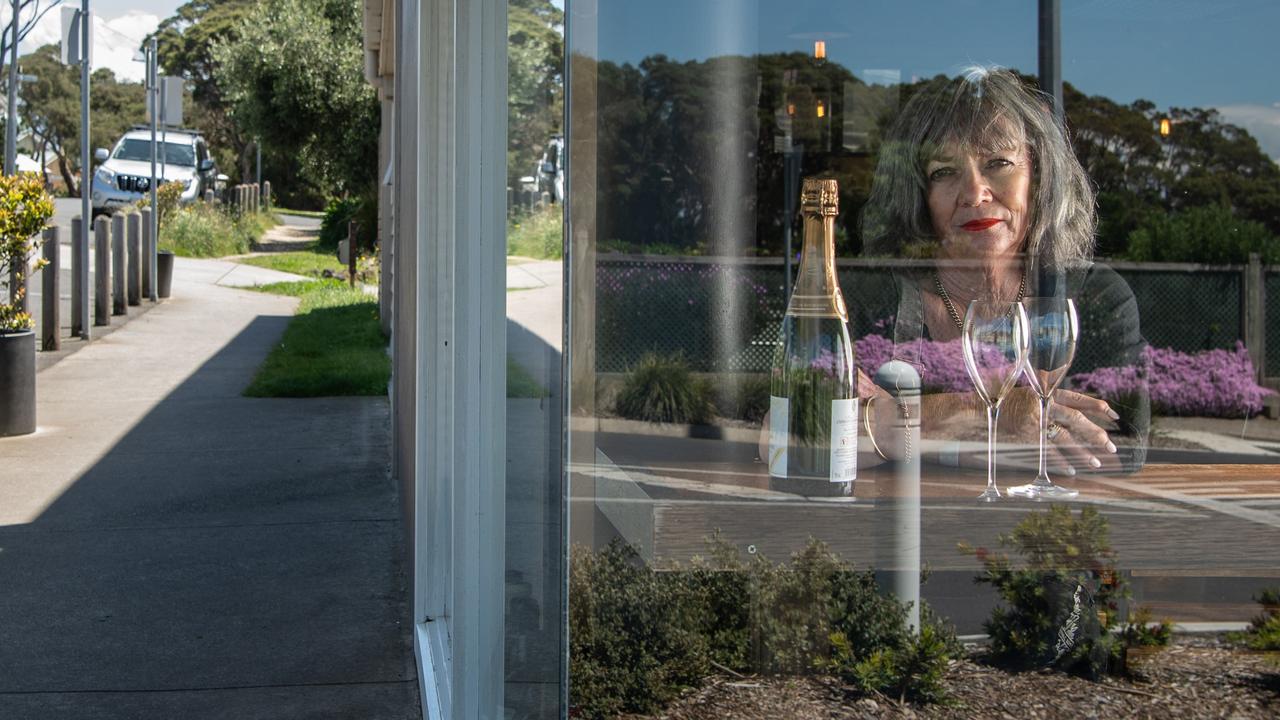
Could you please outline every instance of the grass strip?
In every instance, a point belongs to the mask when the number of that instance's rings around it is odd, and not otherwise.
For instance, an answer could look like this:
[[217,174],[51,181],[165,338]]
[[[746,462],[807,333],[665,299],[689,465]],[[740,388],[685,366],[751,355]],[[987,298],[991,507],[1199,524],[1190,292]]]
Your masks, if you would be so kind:
[[273,349],[244,394],[251,397],[288,397],[373,396],[385,395],[390,374],[390,362],[385,350],[386,340],[381,331],[376,298],[333,281],[306,281],[294,283],[278,283],[256,289],[300,297],[297,313],[290,322],[279,345]]
[[522,398],[539,399],[549,397],[548,391],[532,377],[533,376],[508,355],[507,366],[506,394],[507,398],[516,399]]
[[272,212],[286,215],[313,218],[323,218],[326,212],[322,211],[318,211],[291,209],[273,207]]
[[244,264],[305,276],[321,277],[325,270],[336,272],[345,271],[345,268],[332,253],[317,252],[313,250],[300,250],[252,256],[237,260]]

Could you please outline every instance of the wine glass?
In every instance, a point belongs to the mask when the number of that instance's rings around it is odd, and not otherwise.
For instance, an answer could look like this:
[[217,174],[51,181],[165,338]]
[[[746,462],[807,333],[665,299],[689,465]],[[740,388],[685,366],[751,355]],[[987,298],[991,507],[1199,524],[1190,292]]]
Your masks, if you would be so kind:
[[1066,297],[1037,297],[1023,300],[1027,314],[1029,337],[1025,374],[1039,399],[1039,471],[1033,483],[1010,488],[1008,494],[1037,499],[1063,499],[1076,497],[1079,491],[1054,484],[1048,476],[1046,462],[1048,419],[1048,411],[1053,394],[1066,375],[1074,359],[1078,336],[1078,318],[1074,302]]
[[995,441],[1000,405],[1014,385],[1025,362],[1027,351],[1027,316],[1021,302],[973,301],[967,308],[962,331],[962,345],[966,368],[978,394],[986,406],[988,434],[987,457],[988,475],[986,489],[977,497],[980,502],[993,502],[1001,498],[995,479]]

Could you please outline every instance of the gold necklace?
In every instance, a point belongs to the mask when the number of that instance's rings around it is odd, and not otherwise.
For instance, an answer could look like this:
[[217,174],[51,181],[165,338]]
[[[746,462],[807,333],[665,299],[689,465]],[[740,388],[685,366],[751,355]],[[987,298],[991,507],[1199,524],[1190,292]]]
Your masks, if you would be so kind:
[[[939,296],[943,301],[953,322],[959,331],[963,332],[963,323],[959,314],[956,308],[952,302],[941,280],[936,268],[934,268],[932,273],[935,286]],[[1023,299],[1026,287],[1026,267],[1024,265],[1017,294],[1013,302],[1019,302]]]

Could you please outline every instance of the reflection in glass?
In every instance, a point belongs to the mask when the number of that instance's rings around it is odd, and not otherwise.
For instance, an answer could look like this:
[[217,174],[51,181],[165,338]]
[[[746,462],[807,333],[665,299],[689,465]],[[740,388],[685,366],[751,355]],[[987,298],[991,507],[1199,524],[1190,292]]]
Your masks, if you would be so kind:
[[964,320],[962,338],[965,365],[979,397],[985,405],[987,422],[987,486],[978,497],[980,502],[993,502],[1001,498],[996,482],[996,456],[995,452],[996,430],[1001,404],[1014,385],[1025,361],[1027,349],[1026,313],[1020,302],[974,301],[969,304]]
[[1049,410],[1054,392],[1061,384],[1074,360],[1079,326],[1074,302],[1070,298],[1036,297],[1023,300],[1026,310],[1030,337],[1025,369],[1025,374],[1039,400],[1039,420],[1038,473],[1033,483],[1010,488],[1008,494],[1036,499],[1060,499],[1076,497],[1079,491],[1053,484],[1047,473],[1047,445],[1049,430]]

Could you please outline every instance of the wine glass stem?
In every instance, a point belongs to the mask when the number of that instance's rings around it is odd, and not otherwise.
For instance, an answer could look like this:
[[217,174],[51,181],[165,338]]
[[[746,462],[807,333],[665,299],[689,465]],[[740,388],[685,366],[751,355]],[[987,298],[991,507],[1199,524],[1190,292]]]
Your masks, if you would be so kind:
[[988,404],[987,411],[988,442],[987,447],[987,463],[988,473],[987,488],[989,492],[998,492],[995,476],[995,467],[996,457],[995,453],[996,439],[996,429],[999,412],[998,404]]
[[1049,397],[1042,395],[1039,399],[1039,466],[1035,484],[1040,485],[1046,485],[1050,484],[1047,472],[1047,444]]

